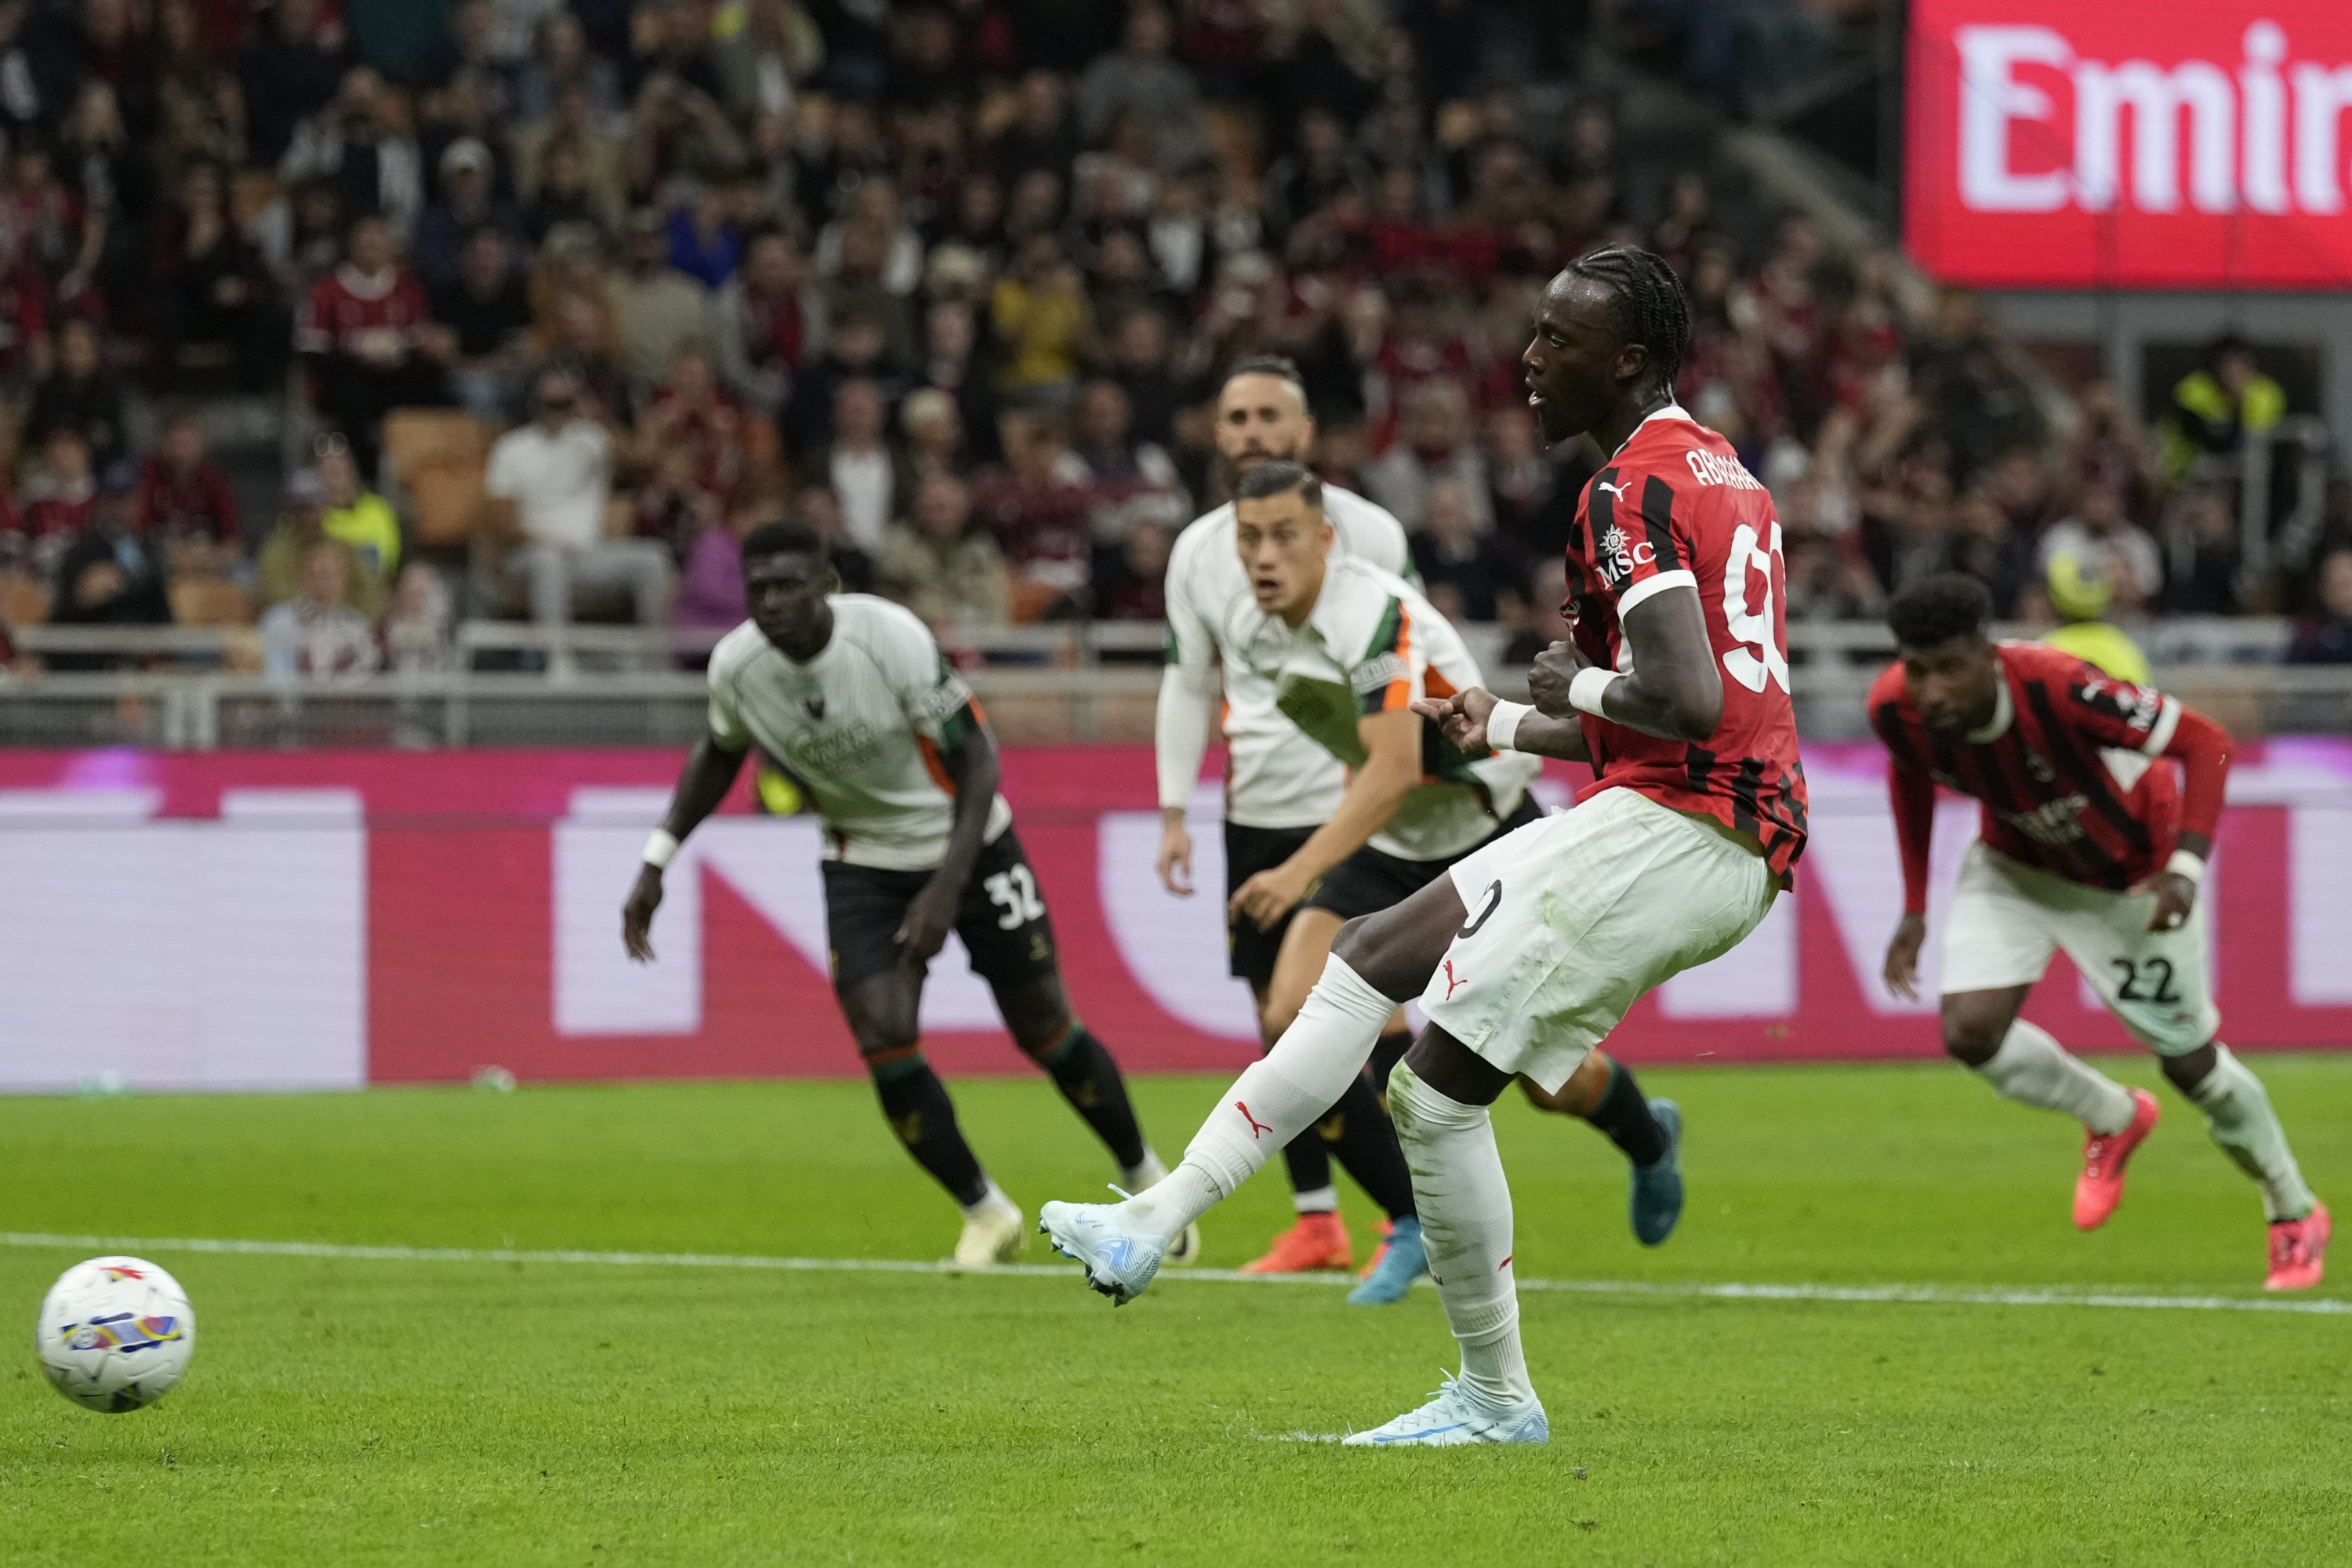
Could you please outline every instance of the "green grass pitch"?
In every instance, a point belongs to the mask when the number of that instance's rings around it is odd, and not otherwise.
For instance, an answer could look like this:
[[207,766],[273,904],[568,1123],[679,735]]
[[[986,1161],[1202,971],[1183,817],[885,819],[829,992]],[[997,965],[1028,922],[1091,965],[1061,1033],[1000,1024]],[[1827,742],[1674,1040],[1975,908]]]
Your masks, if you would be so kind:
[[[1350,1310],[1329,1286],[1213,1283],[1175,1275],[1121,1311],[1065,1278],[230,1255],[156,1247],[196,1303],[200,1343],[187,1381],[156,1409],[111,1418],[75,1410],[44,1387],[26,1342],[39,1294],[83,1248],[0,1246],[0,1293],[17,1347],[0,1386],[0,1563],[2340,1563],[2352,1560],[2352,1317],[2255,1311],[1527,1293],[1525,1336],[1554,1435],[1547,1449],[1369,1452],[1280,1439],[1373,1425],[1418,1402],[1455,1359],[1433,1291],[1385,1310]],[[734,1084],[376,1092],[338,1097],[0,1100],[0,1229],[26,1233],[896,1259],[942,1256],[957,1216],[892,1143],[862,1084]],[[1626,1233],[1622,1163],[1591,1130],[1506,1103],[1496,1119],[1517,1198],[1522,1277],[1566,1280],[2114,1288],[2137,1293],[2257,1298],[2264,1237],[2257,1199],[2174,1094],[2109,1227],[2078,1237],[2066,1219],[2077,1136],[2059,1119],[2001,1103],[1956,1068],[1929,1067],[1647,1073],[1685,1107],[1691,1205],[1679,1235],[1648,1253]],[[1023,1204],[1098,1194],[1109,1163],[1040,1079],[958,1083],[964,1122],[995,1176]],[[2352,1216],[2352,1059],[2256,1058],[2315,1185]],[[1207,1221],[1209,1265],[1238,1265],[1287,1218],[1278,1173],[1268,1173]],[[1139,1082],[1146,1123],[1172,1156],[1223,1084],[1202,1078]],[[2352,1296],[2352,1256],[2323,1294]]]

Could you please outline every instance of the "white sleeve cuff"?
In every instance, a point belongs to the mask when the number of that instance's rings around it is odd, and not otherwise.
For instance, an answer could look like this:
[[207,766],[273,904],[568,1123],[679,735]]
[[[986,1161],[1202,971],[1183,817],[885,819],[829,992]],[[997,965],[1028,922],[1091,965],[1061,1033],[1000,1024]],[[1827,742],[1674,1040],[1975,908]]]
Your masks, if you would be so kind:
[[2184,708],[2178,699],[2168,695],[2164,700],[2158,718],[2140,751],[2144,755],[2153,758],[2162,754],[2176,732]]
[[1640,604],[1657,594],[1677,586],[1696,589],[1696,580],[1694,573],[1686,569],[1677,569],[1656,574],[1633,584],[1621,595],[1616,603],[1617,611],[1621,618]]

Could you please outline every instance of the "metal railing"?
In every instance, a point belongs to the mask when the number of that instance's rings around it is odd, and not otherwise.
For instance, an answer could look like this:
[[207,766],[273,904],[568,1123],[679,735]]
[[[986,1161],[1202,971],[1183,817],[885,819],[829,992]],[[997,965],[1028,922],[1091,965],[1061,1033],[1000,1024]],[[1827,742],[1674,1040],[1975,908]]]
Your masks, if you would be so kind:
[[[449,669],[396,671],[341,681],[291,681],[188,665],[0,678],[0,745],[68,747],[132,745],[167,748],[677,745],[704,731],[705,678],[679,661],[708,654],[711,635],[593,626],[551,630],[493,622],[463,629]],[[1164,627],[1150,623],[1074,623],[950,636],[945,641],[1007,740],[1027,743],[1150,740]],[[2288,668],[2277,662],[2293,628],[2283,620],[2219,619],[2156,622],[2141,630],[2162,684],[2243,734],[2352,731],[2352,668]],[[1801,731],[1819,740],[1866,734],[1865,693],[1894,649],[1883,626],[1802,623],[1790,627],[1792,689]],[[170,659],[222,658],[240,632],[205,628],[26,627],[20,642],[27,650]],[[1502,627],[1464,627],[1499,693],[1525,696],[1525,669],[1502,664]]]

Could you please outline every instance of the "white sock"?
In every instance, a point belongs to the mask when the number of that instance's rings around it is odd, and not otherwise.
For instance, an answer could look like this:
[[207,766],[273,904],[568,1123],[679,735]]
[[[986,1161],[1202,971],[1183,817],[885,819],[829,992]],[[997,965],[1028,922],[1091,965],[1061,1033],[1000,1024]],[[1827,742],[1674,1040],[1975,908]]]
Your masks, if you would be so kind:
[[1334,953],[1294,1022],[1267,1056],[1251,1065],[1230,1088],[1188,1147],[1183,1162],[1169,1177],[1123,1206],[1128,1222],[1170,1239],[1238,1187],[1276,1152],[1329,1110],[1361,1070],[1382,1027],[1396,1007]]
[[2271,1223],[2307,1216],[2316,1203],[2288,1146],[2284,1133],[2260,1080],[2224,1046],[2216,1041],[2216,1067],[2190,1094],[2206,1114],[2212,1141],[2259,1185]]
[[2001,1097],[2073,1116],[2095,1133],[2114,1135],[2130,1125],[2136,1107],[2128,1090],[2068,1052],[2049,1034],[2035,1025],[2020,1019],[2013,1021],[1994,1057],[1974,1069],[1991,1083]]
[[1009,1212],[1017,1218],[1022,1214],[1017,1205],[990,1178],[983,1177],[987,1184],[986,1190],[980,1200],[971,1205],[959,1206],[967,1217],[973,1217],[990,1211]]
[[1161,1158],[1147,1144],[1141,1160],[1133,1167],[1122,1167],[1120,1186],[1131,1194],[1144,1192],[1170,1173]]
[[1317,1189],[1295,1192],[1293,1197],[1295,1210],[1302,1215],[1334,1213],[1339,1205],[1336,1185],[1327,1184]]
[[1506,1405],[1535,1398],[1521,1348],[1513,1272],[1513,1205],[1486,1107],[1464,1104],[1428,1086],[1402,1063],[1389,1079],[1391,1113],[1412,1174],[1415,1203],[1433,1277],[1462,1351],[1462,1381],[1490,1405]]

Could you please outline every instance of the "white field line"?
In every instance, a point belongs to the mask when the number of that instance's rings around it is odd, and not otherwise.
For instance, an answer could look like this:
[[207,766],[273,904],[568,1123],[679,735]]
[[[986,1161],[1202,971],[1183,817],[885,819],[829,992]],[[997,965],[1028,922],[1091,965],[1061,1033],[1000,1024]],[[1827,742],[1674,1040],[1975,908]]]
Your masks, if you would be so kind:
[[[177,1252],[402,1262],[575,1265],[627,1268],[724,1268],[791,1272],[967,1273],[1068,1279],[1075,1266],[1053,1264],[1000,1265],[971,1270],[947,1261],[772,1257],[754,1255],[376,1246],[225,1238],[173,1238],[0,1232],[0,1246],[160,1257]],[[1553,1280],[1519,1278],[1521,1291],[1657,1299],[2017,1307],[2078,1307],[2352,1316],[2352,1300],[2299,1296],[2184,1296],[2101,1290],[1888,1284],[1719,1283],[1616,1280]],[[1348,1273],[1268,1275],[1181,1268],[1168,1269],[1160,1279],[1227,1284],[1350,1285]]]

